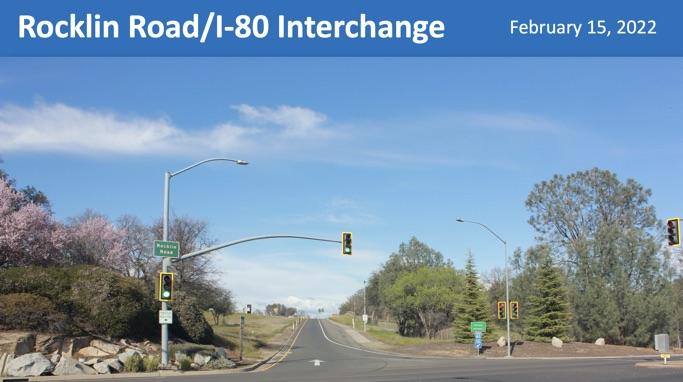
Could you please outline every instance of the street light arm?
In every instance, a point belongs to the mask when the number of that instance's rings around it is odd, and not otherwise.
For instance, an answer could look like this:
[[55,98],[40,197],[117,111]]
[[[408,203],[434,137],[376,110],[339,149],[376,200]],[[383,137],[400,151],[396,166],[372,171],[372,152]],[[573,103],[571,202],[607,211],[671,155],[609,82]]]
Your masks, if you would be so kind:
[[172,177],[180,174],[193,168],[208,162],[217,161],[225,161],[232,162],[237,164],[244,165],[248,164],[248,162],[243,160],[238,160],[229,158],[225,158],[219,157],[221,158],[212,158],[203,160],[186,167],[178,171],[174,172],[169,172],[169,176]]
[[473,221],[470,221],[461,219],[457,219],[457,221],[480,225],[481,226],[487,230],[505,245],[506,245],[506,241],[503,239],[491,229],[487,226],[485,224]]

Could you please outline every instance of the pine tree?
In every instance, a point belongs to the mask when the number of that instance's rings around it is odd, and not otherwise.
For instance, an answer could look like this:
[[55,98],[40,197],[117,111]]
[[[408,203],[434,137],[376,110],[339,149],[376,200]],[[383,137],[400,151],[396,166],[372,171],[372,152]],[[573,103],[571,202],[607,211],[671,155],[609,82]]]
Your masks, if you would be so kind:
[[566,289],[559,268],[555,267],[550,256],[546,255],[537,268],[534,283],[534,294],[529,297],[528,317],[526,321],[527,329],[526,333],[529,339],[534,340],[547,341],[556,336],[564,341],[569,339],[568,333],[570,326],[570,319]]
[[[474,321],[483,321],[488,322],[490,317],[490,311],[485,293],[479,281],[472,255],[473,254],[469,253],[465,271],[465,286],[459,302],[455,306],[453,314],[454,316],[454,337],[456,341],[465,342],[471,341],[475,336],[470,331],[470,323]],[[487,324],[487,333],[491,330]]]

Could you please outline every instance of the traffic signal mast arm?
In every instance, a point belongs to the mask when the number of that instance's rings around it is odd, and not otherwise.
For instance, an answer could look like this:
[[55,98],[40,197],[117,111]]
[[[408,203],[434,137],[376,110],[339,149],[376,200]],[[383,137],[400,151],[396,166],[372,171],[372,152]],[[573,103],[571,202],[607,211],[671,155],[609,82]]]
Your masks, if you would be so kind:
[[174,261],[181,261],[198,256],[200,256],[211,252],[247,242],[270,239],[296,239],[318,241],[342,244],[342,240],[337,240],[307,236],[287,235],[267,235],[265,236],[258,236],[241,239],[229,242],[200,250],[183,255],[176,259],[171,260]]

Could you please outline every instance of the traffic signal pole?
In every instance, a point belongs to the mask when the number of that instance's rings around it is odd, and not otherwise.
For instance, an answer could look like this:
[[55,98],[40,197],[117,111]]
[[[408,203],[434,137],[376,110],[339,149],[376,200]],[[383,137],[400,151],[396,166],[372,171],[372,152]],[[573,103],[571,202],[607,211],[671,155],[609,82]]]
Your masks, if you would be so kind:
[[[167,242],[168,238],[169,207],[170,180],[172,174],[169,172],[165,172],[164,181],[164,203],[162,225],[163,226],[162,233],[162,240]],[[164,367],[168,366],[169,357],[168,354],[168,324],[161,324],[161,363]],[[164,257],[162,261],[162,272],[167,272],[170,264],[170,260],[168,257]],[[167,302],[163,301],[162,303],[161,310],[164,311],[168,309]]]

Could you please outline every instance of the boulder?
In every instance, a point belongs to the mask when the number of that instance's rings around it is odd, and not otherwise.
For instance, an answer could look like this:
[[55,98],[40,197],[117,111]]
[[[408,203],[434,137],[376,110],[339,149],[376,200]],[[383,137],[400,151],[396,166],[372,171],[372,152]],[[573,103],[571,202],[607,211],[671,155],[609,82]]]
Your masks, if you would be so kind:
[[92,368],[74,359],[67,356],[63,356],[60,360],[58,364],[54,368],[53,374],[58,376],[67,375],[94,375],[98,373]]
[[97,348],[95,347],[89,346],[79,350],[77,354],[80,356],[88,358],[99,357],[104,357],[111,356],[111,354]]
[[111,359],[107,359],[103,361],[110,369],[112,371],[119,373],[123,371],[124,367],[123,363],[118,360],[119,359],[113,358]]
[[556,337],[553,337],[551,341],[552,346],[556,348],[562,348],[563,344],[563,341],[560,339]]
[[8,363],[7,370],[7,375],[11,376],[20,377],[38,376],[52,372],[54,368],[53,364],[45,357],[40,353],[29,353],[13,359]]
[[93,368],[100,374],[111,374],[110,368],[106,362],[100,362],[95,364],[94,363]]
[[101,350],[112,355],[119,353],[121,346],[101,340],[97,339],[90,341],[90,346]]
[[89,336],[84,336],[80,337],[76,337],[72,338],[69,348],[70,355],[72,355],[78,352],[82,349],[89,346],[90,342],[92,338]]
[[52,353],[60,350],[63,348],[65,337],[60,335],[55,336],[47,335],[42,335],[38,334],[36,338],[36,351],[44,353]]
[[181,360],[188,357],[188,355],[187,354],[183,352],[177,351],[176,353],[175,351],[174,357],[175,361],[180,362],[180,360]]
[[595,345],[602,346],[606,345],[605,344],[605,339],[603,338],[599,338],[595,341]]
[[227,358],[228,358],[228,354],[225,349],[226,348],[221,347],[217,347],[215,350],[215,357],[218,358],[222,358],[220,357]]
[[140,355],[142,358],[142,353],[136,350],[130,349],[125,349],[123,352],[118,354],[117,357],[120,362],[125,364],[125,363],[132,355],[136,353]]
[[17,356],[29,353],[36,352],[35,347],[35,334],[30,332],[21,332],[9,331],[7,332],[0,332],[0,353],[8,353]]
[[86,365],[91,366],[92,366],[103,361],[99,358],[90,358],[92,359],[81,361],[80,359],[78,360]]
[[206,366],[210,369],[229,369],[237,367],[236,363],[229,359],[225,357],[218,357],[220,358],[215,358],[210,361]]
[[6,371],[8,364],[14,357],[14,355],[9,353],[0,353],[0,377],[5,376],[6,376]]
[[56,351],[50,355],[50,362],[56,365],[59,361],[61,357],[61,353],[58,351]]
[[200,353],[195,353],[194,357],[193,358],[193,363],[194,363],[200,367],[204,366],[209,362],[210,362],[212,358],[211,355],[204,355]]
[[507,345],[506,337],[502,336],[497,340],[497,343],[498,347],[503,347]]

